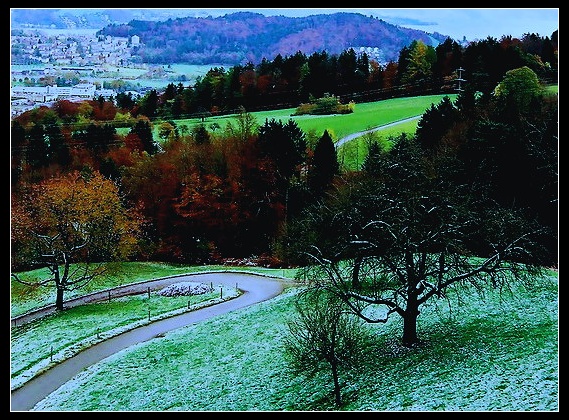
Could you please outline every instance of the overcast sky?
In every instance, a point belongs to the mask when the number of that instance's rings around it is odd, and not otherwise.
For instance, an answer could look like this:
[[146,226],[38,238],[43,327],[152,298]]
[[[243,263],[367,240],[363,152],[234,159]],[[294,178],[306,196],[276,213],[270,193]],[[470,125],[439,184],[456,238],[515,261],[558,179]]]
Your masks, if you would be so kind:
[[[287,8],[274,9],[236,8],[235,12],[247,10],[259,12],[268,15],[303,16],[320,13],[353,12],[376,16],[392,24],[423,30],[430,33],[435,32],[450,36],[458,41],[465,37],[469,40],[484,39],[490,36],[498,39],[503,35],[510,35],[514,37],[520,37],[526,33],[536,33],[542,36],[551,36],[552,32],[558,29],[559,23],[559,8],[428,8],[424,9],[410,8],[398,9],[390,8]],[[206,11],[211,11],[212,16],[227,13],[230,9],[199,9]]]

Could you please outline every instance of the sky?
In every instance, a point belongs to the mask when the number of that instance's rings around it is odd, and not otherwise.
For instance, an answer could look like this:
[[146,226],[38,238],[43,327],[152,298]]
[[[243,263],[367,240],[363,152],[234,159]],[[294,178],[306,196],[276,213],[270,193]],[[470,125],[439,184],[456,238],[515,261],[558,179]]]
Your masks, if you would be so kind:
[[[460,42],[464,38],[469,41],[485,39],[489,36],[498,39],[505,35],[519,38],[528,33],[535,33],[541,36],[550,36],[559,27],[559,8],[550,7],[536,8],[416,8],[366,8],[362,7],[340,8],[235,8],[228,7],[212,8],[175,8],[122,8],[138,10],[151,10],[164,15],[164,21],[174,12],[176,17],[194,16],[192,17],[219,16],[240,11],[249,11],[261,13],[269,16],[280,15],[292,17],[306,16],[316,14],[329,14],[339,12],[354,12],[369,16],[379,17],[389,23],[405,27],[422,30],[429,33],[437,32],[443,35],[447,35]],[[102,9],[91,9],[87,8],[63,9],[79,14],[95,10],[122,9],[109,7]]]
[[[558,29],[559,23],[559,8],[427,8],[423,9],[413,8],[282,8],[278,9],[247,8],[233,10],[238,11],[250,10],[269,15],[302,16],[321,13],[354,12],[378,17],[390,23],[431,33],[436,32],[450,36],[454,39],[462,40],[464,36],[468,40],[484,39],[490,36],[498,39],[505,35],[520,37],[526,33],[536,33],[542,36],[551,36],[552,32]],[[228,13],[229,8],[222,9],[199,9],[206,11],[211,11],[212,16]]]

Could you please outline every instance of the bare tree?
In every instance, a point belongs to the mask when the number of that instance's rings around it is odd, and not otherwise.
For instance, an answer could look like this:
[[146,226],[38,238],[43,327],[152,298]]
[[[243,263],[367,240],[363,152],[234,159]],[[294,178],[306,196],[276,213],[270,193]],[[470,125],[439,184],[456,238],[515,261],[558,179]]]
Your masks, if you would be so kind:
[[389,166],[389,176],[381,179],[364,177],[348,183],[323,205],[310,214],[311,224],[302,228],[312,235],[304,247],[310,263],[304,275],[313,288],[327,290],[338,296],[352,312],[369,323],[386,323],[394,313],[403,319],[402,343],[408,347],[418,342],[417,323],[421,306],[433,298],[444,298],[449,290],[471,285],[481,292],[487,287],[506,288],[514,281],[531,283],[543,274],[540,239],[543,230],[514,209],[501,207],[484,195],[484,190],[455,181],[448,169],[440,167],[435,171],[421,159],[411,141],[396,144],[395,157],[382,163]]
[[295,303],[298,317],[288,323],[288,334],[285,338],[285,351],[293,371],[311,377],[316,373],[327,366],[331,372],[336,406],[340,407],[343,403],[342,399],[340,379],[340,370],[353,368],[361,358],[365,344],[366,333],[357,317],[347,311],[345,305],[333,294],[316,290],[308,289]]

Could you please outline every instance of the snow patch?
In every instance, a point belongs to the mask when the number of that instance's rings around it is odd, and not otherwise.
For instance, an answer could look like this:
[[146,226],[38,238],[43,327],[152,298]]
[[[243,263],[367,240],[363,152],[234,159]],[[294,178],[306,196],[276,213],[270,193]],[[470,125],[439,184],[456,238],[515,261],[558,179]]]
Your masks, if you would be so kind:
[[159,295],[164,296],[172,297],[177,296],[181,296],[198,295],[213,292],[213,288],[209,285],[204,283],[194,282],[180,282],[166,287],[162,289],[158,292]]

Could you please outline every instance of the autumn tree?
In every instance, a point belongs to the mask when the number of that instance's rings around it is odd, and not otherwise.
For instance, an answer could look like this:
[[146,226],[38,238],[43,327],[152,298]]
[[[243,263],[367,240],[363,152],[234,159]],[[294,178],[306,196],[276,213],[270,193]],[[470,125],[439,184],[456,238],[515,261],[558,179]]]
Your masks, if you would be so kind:
[[159,125],[158,130],[158,136],[163,140],[171,140],[176,138],[179,137],[177,128],[174,122],[172,121],[164,121]]
[[[141,203],[141,210],[148,222],[145,226],[145,234],[155,245],[156,251],[148,251],[156,257],[170,261],[176,261],[181,253],[179,249],[184,243],[184,228],[177,225],[177,217],[171,205],[178,195],[181,182],[180,177],[184,171],[189,173],[193,172],[194,160],[192,150],[189,146],[189,139],[185,137],[179,141],[165,142],[165,152],[152,155],[141,153],[129,167],[123,168],[121,184],[129,200]],[[187,159],[182,160],[181,155]]]
[[257,133],[259,126],[257,121],[254,115],[248,112],[244,107],[240,107],[236,119],[236,123],[228,122],[225,129],[226,137],[234,137],[238,139],[244,143]]
[[[11,222],[13,237],[13,242],[17,243],[16,249],[26,248],[29,255],[33,255],[33,260],[26,263],[34,268],[46,267],[51,275],[47,278],[31,283],[13,271],[11,275],[14,280],[32,287],[44,286],[56,288],[56,310],[64,310],[64,292],[81,288],[104,273],[105,262],[116,260],[125,260],[135,252],[141,221],[133,209],[127,209],[121,198],[117,185],[97,172],[86,174],[72,172],[66,175],[51,178],[30,187],[29,194],[12,202]],[[13,267],[18,261],[18,256],[13,256]]]
[[411,46],[410,46],[405,69],[401,76],[401,83],[410,89],[416,91],[424,89],[425,85],[431,84],[432,72],[431,68],[436,59],[436,54],[434,48],[425,44],[425,43],[420,40],[412,42]]

